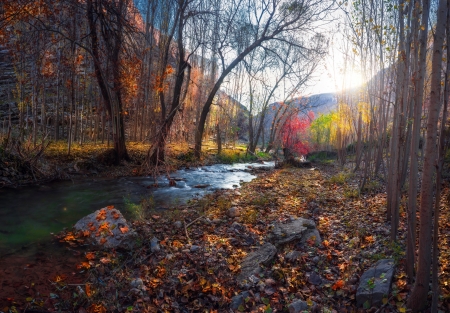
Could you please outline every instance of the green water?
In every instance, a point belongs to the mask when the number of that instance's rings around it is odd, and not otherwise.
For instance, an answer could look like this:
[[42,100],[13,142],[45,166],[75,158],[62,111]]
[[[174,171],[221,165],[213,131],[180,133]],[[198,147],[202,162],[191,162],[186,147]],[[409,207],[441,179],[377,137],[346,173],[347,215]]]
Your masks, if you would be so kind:
[[[73,184],[68,182],[53,184],[44,187],[23,188],[16,190],[0,189],[0,255],[43,241],[50,239],[52,233],[60,232],[65,227],[69,227],[82,217],[102,207],[112,204],[122,210],[123,204],[123,197],[126,196],[144,192],[143,188],[133,183],[129,188],[123,188],[120,181],[86,182]],[[130,196],[138,201],[137,196]]]
[[[34,187],[15,189],[0,189],[0,256],[20,250],[25,246],[29,250],[36,246],[35,243],[48,242],[51,237],[51,233],[58,233],[65,227],[69,227],[85,216],[108,205],[115,205],[128,218],[130,217],[125,210],[124,198],[133,203],[138,203],[143,199],[152,198],[156,208],[165,208],[185,203],[194,197],[200,197],[221,188],[231,189],[243,182],[251,181],[255,176],[245,171],[250,164],[221,165],[219,164],[204,167],[182,170],[172,173],[172,177],[177,177],[181,179],[175,186],[169,186],[166,176],[157,178],[159,188],[151,188],[155,181],[152,177],[134,177],[109,180],[95,180],[75,182],[59,182],[40,187]],[[273,162],[265,164],[251,164],[254,167],[273,167]],[[206,185],[209,187],[201,189],[195,188],[196,185]]]

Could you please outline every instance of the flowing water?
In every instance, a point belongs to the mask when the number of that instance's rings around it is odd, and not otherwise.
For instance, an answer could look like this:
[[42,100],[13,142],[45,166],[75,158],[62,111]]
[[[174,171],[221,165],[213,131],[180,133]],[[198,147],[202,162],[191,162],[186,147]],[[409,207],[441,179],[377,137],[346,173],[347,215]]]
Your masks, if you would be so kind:
[[[107,205],[115,205],[118,209],[125,211],[125,202],[139,203],[143,198],[151,198],[156,208],[166,208],[180,204],[185,204],[189,199],[202,196],[215,190],[223,188],[229,189],[239,186],[241,182],[249,182],[256,177],[248,172],[248,167],[274,167],[274,162],[268,162],[264,164],[253,164],[246,163],[227,165],[220,164],[198,168],[185,169],[172,173],[171,177],[176,179],[176,186],[170,186],[167,177],[159,177],[156,181],[151,177],[133,177],[110,180],[93,180],[78,182],[60,182],[38,187],[21,188],[16,190],[0,189],[0,256],[13,251],[22,255],[35,253],[37,248],[41,244],[49,241],[51,234],[61,231],[65,227],[69,227],[82,217]],[[156,182],[159,187],[153,187]],[[128,212],[123,212],[126,217]]]

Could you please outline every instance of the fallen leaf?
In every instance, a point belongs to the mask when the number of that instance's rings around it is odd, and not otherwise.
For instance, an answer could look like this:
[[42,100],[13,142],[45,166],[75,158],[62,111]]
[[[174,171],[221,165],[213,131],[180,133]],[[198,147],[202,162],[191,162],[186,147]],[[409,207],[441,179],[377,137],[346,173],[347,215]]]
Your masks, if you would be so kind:
[[92,252],[88,252],[87,254],[86,252],[86,257],[88,260],[92,260],[95,259],[95,254]]
[[332,287],[333,290],[337,290],[342,288],[344,285],[344,281],[342,280],[338,280]]

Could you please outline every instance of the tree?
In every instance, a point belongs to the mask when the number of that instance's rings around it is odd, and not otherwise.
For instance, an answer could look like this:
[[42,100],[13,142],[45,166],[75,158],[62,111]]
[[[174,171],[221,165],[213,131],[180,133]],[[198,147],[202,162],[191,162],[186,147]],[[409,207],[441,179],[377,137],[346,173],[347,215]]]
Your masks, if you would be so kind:
[[416,279],[409,301],[409,307],[415,312],[421,311],[427,307],[427,299],[429,288],[431,264],[431,247],[433,195],[433,182],[434,178],[437,153],[437,131],[439,114],[441,106],[441,80],[444,36],[445,38],[447,20],[446,16],[448,12],[448,1],[440,0],[437,12],[437,20],[433,43],[430,99],[428,120],[427,121],[427,134],[424,159],[421,191],[420,196],[420,225],[419,246],[418,263]]
[[311,124],[311,120],[314,118],[314,114],[311,111],[308,116],[300,118],[296,112],[295,115],[291,115],[285,122],[281,130],[281,134],[284,156],[285,160],[289,158],[296,155],[305,155],[309,152],[309,148],[306,136],[307,136],[307,130]]
[[[214,97],[224,80],[241,61],[254,50],[259,48],[270,49],[270,42],[281,42],[289,44],[300,54],[314,53],[315,45],[310,46],[301,38],[305,30],[309,30],[310,25],[322,18],[329,8],[330,3],[316,0],[294,1],[273,0],[261,3],[259,1],[251,0],[245,6],[243,2],[229,3],[221,8],[218,32],[215,36],[219,37],[217,50],[220,60],[221,72],[203,106],[195,136],[195,156],[200,159],[202,141],[206,120]],[[228,64],[230,54],[224,55],[228,49],[233,48],[236,54]],[[239,43],[231,43],[228,39],[240,37]]]

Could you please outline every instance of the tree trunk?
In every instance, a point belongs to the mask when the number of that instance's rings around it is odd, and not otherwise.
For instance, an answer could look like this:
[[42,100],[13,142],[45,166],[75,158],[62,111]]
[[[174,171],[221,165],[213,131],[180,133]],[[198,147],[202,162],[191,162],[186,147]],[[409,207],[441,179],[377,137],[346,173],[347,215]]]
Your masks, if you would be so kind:
[[414,111],[412,138],[410,157],[411,158],[408,191],[408,223],[406,261],[406,269],[409,281],[413,282],[415,261],[416,243],[416,227],[417,187],[418,183],[417,179],[418,167],[418,160],[420,133],[424,88],[424,83],[426,59],[426,50],[430,4],[430,0],[424,0],[423,3],[421,23],[424,28],[420,33],[419,44],[415,46],[419,48],[418,64],[419,68],[415,73],[418,77],[415,82]]
[[441,81],[442,49],[446,28],[447,0],[440,0],[437,12],[437,20],[433,46],[431,77],[430,92],[430,101],[427,125],[427,137],[422,175],[422,185],[420,197],[420,230],[419,243],[418,266],[416,280],[408,303],[413,312],[421,311],[427,307],[427,298],[429,289],[431,262],[431,241],[432,219],[433,197],[433,178],[436,168],[436,150],[437,126],[441,104],[440,99]]

